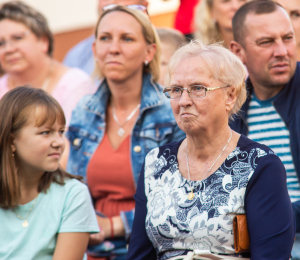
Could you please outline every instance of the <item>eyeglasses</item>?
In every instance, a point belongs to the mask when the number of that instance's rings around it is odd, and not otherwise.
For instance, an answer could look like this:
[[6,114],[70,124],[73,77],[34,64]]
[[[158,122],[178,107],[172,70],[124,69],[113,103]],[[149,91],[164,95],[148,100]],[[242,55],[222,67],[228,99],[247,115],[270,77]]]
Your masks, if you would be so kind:
[[163,91],[164,94],[165,92],[166,97],[172,99],[177,99],[181,97],[183,92],[183,90],[187,90],[188,94],[190,98],[201,98],[206,96],[206,92],[209,91],[227,87],[229,87],[229,85],[211,88],[208,88],[204,86],[200,85],[193,85],[186,88],[185,88],[174,86],[166,87]]
[[[123,5],[126,7],[133,10],[136,10],[145,12],[147,10],[146,6],[142,5]],[[109,4],[111,5],[107,5],[102,8],[103,11],[106,11],[114,8],[121,5],[116,4]]]
[[10,39],[9,40],[1,39],[0,42],[0,51],[3,51],[9,42],[9,44],[15,46],[22,41],[25,37],[25,36],[29,35],[31,31],[29,30],[26,31],[21,33],[19,33],[12,35]]

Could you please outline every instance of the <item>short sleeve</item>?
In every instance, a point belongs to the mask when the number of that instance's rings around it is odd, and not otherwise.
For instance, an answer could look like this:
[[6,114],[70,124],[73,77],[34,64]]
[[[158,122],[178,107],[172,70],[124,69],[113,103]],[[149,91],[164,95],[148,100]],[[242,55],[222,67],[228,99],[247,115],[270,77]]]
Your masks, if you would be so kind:
[[245,195],[245,207],[250,238],[250,242],[251,260],[286,260],[290,258],[295,235],[295,219],[287,189],[285,168],[279,158],[273,154],[269,154],[260,158],[252,177],[250,178]]
[[65,201],[61,219],[61,222],[58,233],[77,232],[83,232],[98,233],[99,229],[95,213],[92,204],[91,198],[87,187],[83,184],[76,180],[72,180],[65,184],[67,189],[69,189],[65,198]]

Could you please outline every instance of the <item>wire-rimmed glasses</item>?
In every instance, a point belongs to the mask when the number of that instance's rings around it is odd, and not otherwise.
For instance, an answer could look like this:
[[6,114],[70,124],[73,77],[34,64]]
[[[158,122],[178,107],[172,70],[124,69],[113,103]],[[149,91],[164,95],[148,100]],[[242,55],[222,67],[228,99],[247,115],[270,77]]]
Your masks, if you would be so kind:
[[17,33],[11,36],[12,37],[8,40],[2,39],[0,39],[0,51],[4,50],[6,48],[7,44],[9,44],[15,46],[25,38],[25,36],[29,35],[32,32],[29,30],[19,33]]
[[166,97],[172,99],[177,99],[181,97],[183,92],[183,90],[187,90],[188,94],[190,98],[201,98],[206,96],[206,92],[209,91],[227,87],[229,87],[229,85],[222,86],[218,87],[209,88],[202,85],[193,85],[186,88],[184,88],[176,86],[172,86],[164,88],[163,93],[165,93]]

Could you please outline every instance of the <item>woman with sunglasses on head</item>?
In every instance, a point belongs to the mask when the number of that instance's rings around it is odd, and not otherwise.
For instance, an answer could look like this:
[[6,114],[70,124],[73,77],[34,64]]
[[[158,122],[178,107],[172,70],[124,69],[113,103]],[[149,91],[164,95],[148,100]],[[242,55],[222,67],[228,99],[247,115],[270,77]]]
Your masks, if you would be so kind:
[[88,243],[90,233],[100,232],[93,211],[92,202],[86,185],[80,182],[80,176],[75,176],[66,172],[58,165],[65,147],[63,134],[65,129],[65,117],[62,109],[58,102],[43,90],[25,86],[15,88],[4,95],[0,102],[0,110],[2,114],[0,118],[0,260],[20,259],[33,260],[79,260],[86,259],[85,253]]
[[89,76],[79,69],[65,67],[60,63],[52,58],[54,45],[53,40],[53,36],[49,29],[45,17],[40,13],[24,3],[19,1],[11,1],[0,6],[0,58],[1,68],[5,73],[0,79],[0,98],[9,90],[21,85],[29,84],[36,88],[41,88],[57,99],[65,112],[67,126],[70,120],[72,111],[80,98],[87,94],[95,92],[96,88]]
[[[86,180],[95,203],[98,222],[104,238],[114,244],[108,249],[106,243],[89,247],[90,253],[99,256],[105,256],[110,249],[111,255],[118,254],[118,259],[124,259],[126,255],[126,240],[130,235],[135,203],[133,197],[136,191],[136,185],[145,155],[153,148],[183,138],[184,134],[177,126],[169,104],[163,94],[161,86],[156,83],[159,78],[159,42],[156,32],[147,15],[143,12],[121,6],[117,6],[105,11],[100,17],[96,26],[95,37],[93,48],[97,68],[96,72],[103,80],[96,93],[85,97],[79,102],[73,113],[70,126],[67,135],[70,142],[70,151],[67,169],[72,173],[82,175]],[[95,238],[91,236],[91,243],[96,244]]]
[[[269,147],[255,142],[233,131],[228,124],[239,111],[246,98],[245,78],[246,74],[244,66],[238,57],[219,44],[205,45],[197,39],[175,51],[170,61],[166,78],[164,92],[170,101],[177,124],[186,134],[186,139],[154,149],[147,154],[140,176],[135,197],[136,210],[127,260],[167,260],[217,259],[224,260],[244,259],[259,260],[290,259],[295,233],[295,219],[287,189],[285,168],[280,160]],[[233,218],[241,214],[247,217],[240,235],[244,244],[237,244],[234,238]],[[239,245],[249,252],[235,252]],[[247,227],[249,232],[248,248],[243,247],[246,243]]]

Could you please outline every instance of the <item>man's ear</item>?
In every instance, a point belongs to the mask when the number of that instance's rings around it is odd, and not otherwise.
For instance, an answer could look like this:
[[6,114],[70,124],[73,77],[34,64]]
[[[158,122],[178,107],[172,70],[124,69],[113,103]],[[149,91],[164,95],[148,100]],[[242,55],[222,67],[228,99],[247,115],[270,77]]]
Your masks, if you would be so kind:
[[231,41],[230,46],[231,53],[232,52],[237,56],[238,56],[245,66],[246,64],[246,57],[244,47],[243,49],[242,45],[235,41]]

